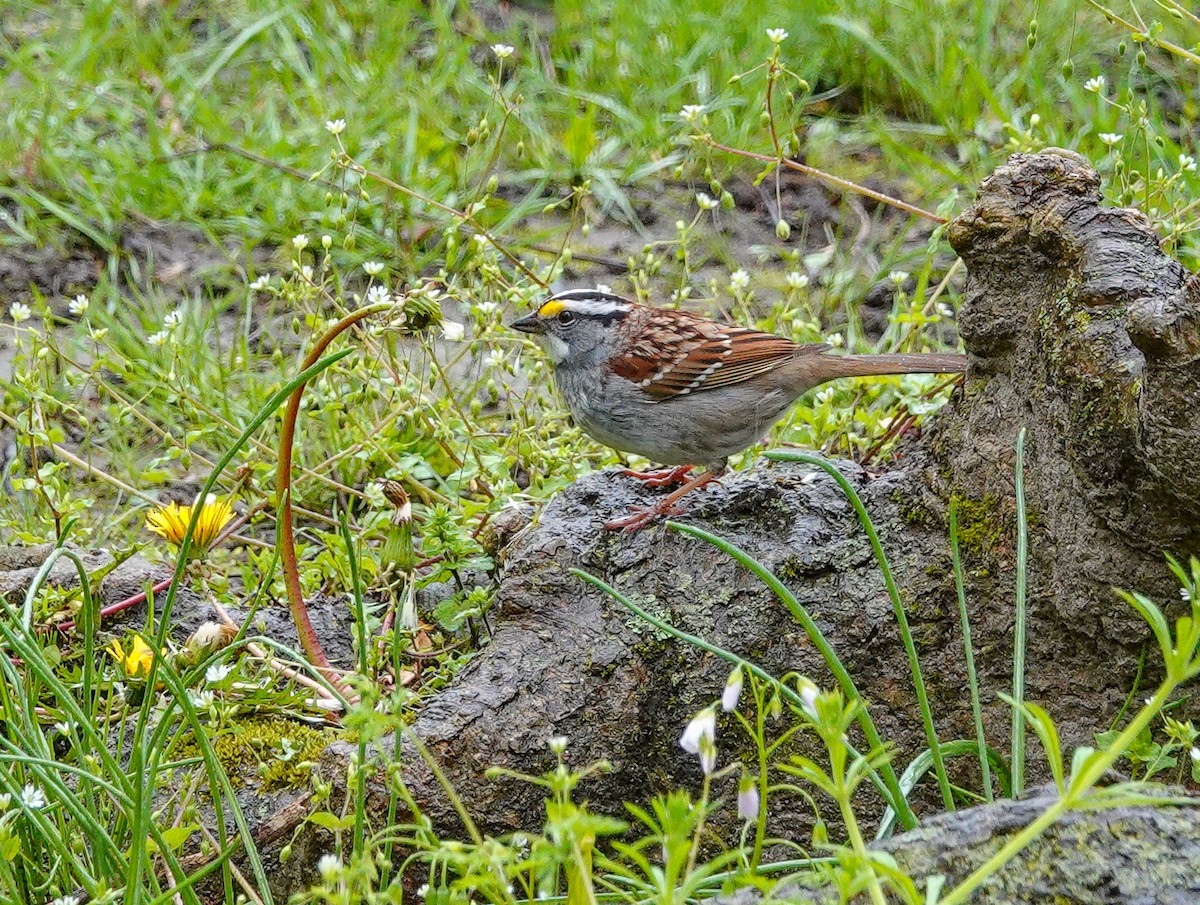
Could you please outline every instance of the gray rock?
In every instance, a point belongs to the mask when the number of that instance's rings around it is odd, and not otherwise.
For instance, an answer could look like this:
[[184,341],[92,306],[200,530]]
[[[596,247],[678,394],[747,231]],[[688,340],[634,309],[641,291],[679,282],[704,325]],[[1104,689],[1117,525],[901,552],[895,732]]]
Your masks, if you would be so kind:
[[[971,901],[992,905],[1028,905],[1032,903],[1060,903],[1074,905],[1192,905],[1200,900],[1200,836],[1196,832],[1200,814],[1200,800],[1191,805],[1131,806],[1092,811],[1070,811],[1005,866],[983,882]],[[924,888],[926,878],[943,875],[946,893],[980,867],[1006,843],[1055,802],[1054,787],[1042,787],[1032,797],[1001,801],[927,819],[919,828],[871,848],[892,854],[898,866]],[[794,886],[776,891],[770,899],[806,905],[831,905],[839,900],[834,891],[815,886]],[[754,905],[763,899],[755,890],[744,889],[733,895],[717,897],[716,905]],[[853,902],[867,902],[865,894]]]

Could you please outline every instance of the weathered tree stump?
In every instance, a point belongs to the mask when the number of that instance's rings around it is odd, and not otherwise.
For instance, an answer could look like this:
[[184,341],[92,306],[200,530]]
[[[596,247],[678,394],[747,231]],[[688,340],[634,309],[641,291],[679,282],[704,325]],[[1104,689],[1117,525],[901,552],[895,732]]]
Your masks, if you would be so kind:
[[[964,386],[889,474],[871,479],[851,463],[838,464],[862,493],[901,584],[942,740],[972,736],[945,518],[950,498],[960,498],[971,613],[988,723],[1000,742],[1007,730],[1007,710],[995,694],[1011,686],[1014,538],[1014,452],[1019,429],[1027,429],[1026,479],[1031,543],[1027,697],[1048,708],[1069,746],[1085,743],[1111,720],[1130,689],[1146,626],[1111,593],[1119,585],[1178,601],[1162,554],[1194,551],[1200,538],[1200,324],[1200,283],[1161,250],[1148,222],[1137,212],[1102,207],[1097,176],[1077,154],[1052,150],[1014,157],[983,184],[979,200],[951,224],[950,240],[967,265],[969,283],[959,328],[972,361]],[[770,592],[716,549],[658,526],[631,536],[603,532],[599,525],[651,493],[614,473],[590,475],[562,493],[502,552],[498,626],[494,639],[448,689],[426,705],[414,726],[486,831],[502,832],[539,823],[542,814],[539,791],[516,782],[486,780],[482,771],[493,764],[536,774],[552,765],[545,739],[566,734],[575,764],[606,757],[615,769],[589,785],[585,795],[601,811],[698,778],[698,766],[675,743],[688,717],[718,695],[729,669],[724,662],[657,634],[567,570],[587,569],[682,628],[746,656],[777,675],[796,670],[827,686],[832,681],[820,657]],[[681,517],[739,545],[780,576],[812,613],[845,661],[902,762],[926,745],[901,644],[881,578],[854,514],[830,478],[799,466],[763,465],[725,480]],[[435,824],[452,827],[454,817],[423,764],[411,750],[405,757],[405,777]],[[772,812],[773,830],[802,838],[812,816],[802,810]]]

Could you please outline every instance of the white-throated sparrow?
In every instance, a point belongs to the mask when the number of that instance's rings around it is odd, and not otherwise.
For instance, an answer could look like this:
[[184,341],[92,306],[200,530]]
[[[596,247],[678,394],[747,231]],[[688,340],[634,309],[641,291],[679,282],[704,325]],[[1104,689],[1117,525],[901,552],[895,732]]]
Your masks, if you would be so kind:
[[756,443],[796,399],[815,386],[840,377],[912,373],[963,372],[966,356],[953,354],[828,355],[828,344],[798,344],[785,338],[750,329],[724,324],[682,311],[647,307],[606,292],[572,289],[552,296],[535,312],[512,323],[510,327],[534,335],[552,358],[557,386],[579,426],[601,443],[675,468],[650,478],[658,484],[681,480],[691,466],[702,464],[709,470],[687,481],[656,505],[605,527],[635,529],[668,512],[684,494],[715,479],[725,470],[727,457]]

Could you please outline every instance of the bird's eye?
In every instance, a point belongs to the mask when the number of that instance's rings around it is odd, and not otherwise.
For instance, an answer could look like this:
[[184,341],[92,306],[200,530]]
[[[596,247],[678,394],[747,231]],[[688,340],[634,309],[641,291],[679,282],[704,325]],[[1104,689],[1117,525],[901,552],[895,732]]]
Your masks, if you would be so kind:
[[561,325],[568,325],[575,321],[576,317],[575,313],[569,310],[565,310],[558,313],[557,320]]

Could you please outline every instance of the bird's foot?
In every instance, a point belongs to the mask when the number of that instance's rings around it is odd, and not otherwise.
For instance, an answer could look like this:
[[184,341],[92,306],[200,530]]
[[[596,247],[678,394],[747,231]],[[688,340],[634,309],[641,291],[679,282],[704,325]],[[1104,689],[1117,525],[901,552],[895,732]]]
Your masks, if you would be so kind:
[[658,469],[642,472],[631,469],[622,469],[619,473],[636,479],[643,482],[646,486],[653,487],[669,486],[685,483],[689,478],[689,474],[695,466],[689,465],[683,465],[674,467]]
[[664,507],[662,504],[665,500],[647,507],[631,507],[630,514],[614,520],[603,523],[603,527],[608,530],[623,530],[627,533],[633,533],[663,517],[680,514],[682,510],[673,505]]
[[712,471],[706,471],[698,476],[691,478],[685,484],[651,506],[638,509],[627,516],[604,523],[604,528],[611,530],[623,530],[627,533],[632,533],[640,529],[664,516],[680,514],[676,503],[689,493],[718,479],[721,473]]

